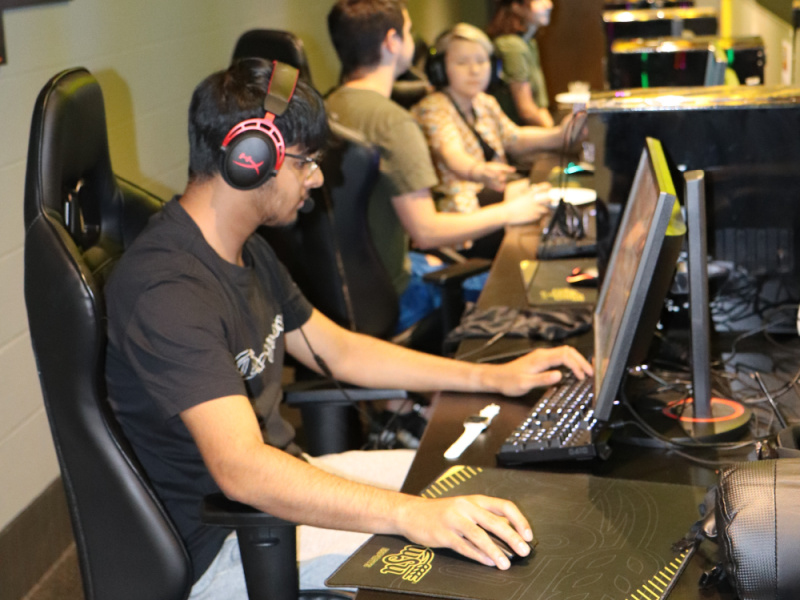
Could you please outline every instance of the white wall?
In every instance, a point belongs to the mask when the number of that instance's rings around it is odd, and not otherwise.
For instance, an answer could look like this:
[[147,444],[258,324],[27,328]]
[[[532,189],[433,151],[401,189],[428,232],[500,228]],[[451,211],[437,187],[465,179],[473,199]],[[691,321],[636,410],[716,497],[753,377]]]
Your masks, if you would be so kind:
[[779,85],[783,83],[781,78],[782,64],[782,42],[791,44],[793,31],[792,27],[773,13],[760,5],[754,0],[733,0],[731,32],[735,36],[744,36],[757,35],[761,36],[765,44],[766,63],[764,76],[766,85]]
[[8,10],[3,13],[8,63],[0,67],[0,189],[4,191],[0,226],[0,334],[0,530],[46,488],[58,474],[29,341],[22,291],[22,261],[23,231],[22,204],[25,166],[31,111],[39,90],[52,75],[65,68],[85,65],[99,79],[105,95],[112,159],[116,171],[167,198],[184,188],[186,168],[186,111],[192,89],[203,77],[227,64],[237,37],[247,29],[259,27],[288,28],[299,34],[307,46],[316,85],[325,91],[338,78],[338,63],[329,41],[324,18],[334,0],[73,0],[50,5]]
[[[237,36],[251,28],[289,29],[299,35],[305,44],[315,85],[324,92],[338,81],[339,65],[327,33],[326,16],[334,0],[72,0],[55,4],[9,10],[3,13],[8,63],[0,67],[0,186],[4,199],[0,221],[0,303],[0,519],[0,531],[59,475],[30,346],[22,291],[23,197],[25,164],[31,113],[36,96],[49,77],[68,67],[85,66],[98,78],[104,92],[112,160],[115,171],[166,198],[183,190],[187,168],[186,113],[191,92],[202,78],[228,64]],[[439,32],[447,22],[458,0],[410,4],[411,14],[427,33]]]

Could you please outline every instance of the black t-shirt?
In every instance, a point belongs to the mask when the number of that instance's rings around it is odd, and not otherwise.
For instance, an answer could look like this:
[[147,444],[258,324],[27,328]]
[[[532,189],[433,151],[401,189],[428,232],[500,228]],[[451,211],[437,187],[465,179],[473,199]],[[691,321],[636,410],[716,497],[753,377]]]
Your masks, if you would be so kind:
[[158,213],[119,262],[106,287],[109,338],[106,372],[110,400],[120,423],[188,547],[192,561],[195,581],[207,569],[228,532],[223,528],[204,526],[200,521],[200,502],[206,494],[219,491],[179,413],[203,402],[225,396],[247,395],[262,417],[265,442],[297,455],[293,429],[278,413],[281,396],[281,376],[285,347],[284,332],[297,328],[310,317],[311,308],[263,238],[253,235],[244,247],[244,268],[224,261],[207,243],[198,227],[175,198]]

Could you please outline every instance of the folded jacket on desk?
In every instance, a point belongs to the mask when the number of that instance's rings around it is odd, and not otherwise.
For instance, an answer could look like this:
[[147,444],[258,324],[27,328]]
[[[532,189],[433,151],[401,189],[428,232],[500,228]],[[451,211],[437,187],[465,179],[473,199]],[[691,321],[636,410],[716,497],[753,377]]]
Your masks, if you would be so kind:
[[590,330],[592,323],[592,308],[584,306],[545,309],[529,307],[521,308],[514,308],[503,306],[497,306],[486,309],[479,309],[474,305],[465,312],[461,323],[447,335],[446,343],[456,343],[465,338],[490,338],[499,334],[512,337],[523,337],[553,341],[559,340]]

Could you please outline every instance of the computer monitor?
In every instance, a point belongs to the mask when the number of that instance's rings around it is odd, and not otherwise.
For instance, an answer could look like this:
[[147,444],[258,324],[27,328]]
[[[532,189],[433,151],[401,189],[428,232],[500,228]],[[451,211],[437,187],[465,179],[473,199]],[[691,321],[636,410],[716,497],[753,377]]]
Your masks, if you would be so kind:
[[651,341],[667,292],[672,280],[685,228],[662,146],[657,139],[647,138],[611,254],[594,314],[595,417],[602,422],[608,420],[626,369],[644,359]]
[[723,50],[712,45],[708,50],[704,80],[704,86],[716,86],[725,84],[725,75],[728,64],[727,56]]
[[742,404],[733,400],[712,396],[710,361],[710,314],[708,285],[706,204],[704,171],[696,170],[684,173],[685,187],[684,201],[688,231],[687,240],[687,256],[690,324],[692,397],[670,403],[663,411],[665,415],[678,421],[686,436],[679,434],[671,436],[679,439],[685,437],[706,442],[736,439],[746,433],[752,412]]

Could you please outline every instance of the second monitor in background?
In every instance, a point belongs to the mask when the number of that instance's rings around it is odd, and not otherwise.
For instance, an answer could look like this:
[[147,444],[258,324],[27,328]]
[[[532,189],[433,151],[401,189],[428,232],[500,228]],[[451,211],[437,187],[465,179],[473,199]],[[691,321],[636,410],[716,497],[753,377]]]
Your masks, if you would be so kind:
[[689,292],[692,397],[672,403],[665,410],[666,415],[678,421],[688,438],[707,442],[738,439],[747,431],[752,412],[741,403],[728,399],[714,397],[711,382],[710,355],[710,337],[711,333],[708,285],[706,204],[704,171],[695,170],[685,173],[685,207],[688,232],[687,240]]

